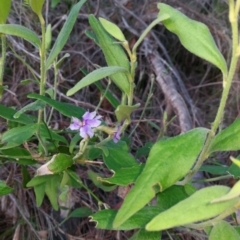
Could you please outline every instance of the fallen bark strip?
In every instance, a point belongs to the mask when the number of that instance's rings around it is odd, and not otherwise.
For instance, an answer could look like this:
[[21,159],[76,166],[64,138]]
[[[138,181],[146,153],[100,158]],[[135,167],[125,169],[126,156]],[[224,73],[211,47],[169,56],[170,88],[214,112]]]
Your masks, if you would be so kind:
[[177,90],[175,85],[171,76],[167,71],[167,70],[162,62],[160,57],[156,51],[152,52],[149,48],[147,56],[151,63],[153,67],[154,71],[156,75],[156,80],[160,86],[167,100],[172,106],[179,120],[180,127],[182,133],[188,131],[193,128],[192,127],[192,120],[189,113],[188,108],[184,100]]

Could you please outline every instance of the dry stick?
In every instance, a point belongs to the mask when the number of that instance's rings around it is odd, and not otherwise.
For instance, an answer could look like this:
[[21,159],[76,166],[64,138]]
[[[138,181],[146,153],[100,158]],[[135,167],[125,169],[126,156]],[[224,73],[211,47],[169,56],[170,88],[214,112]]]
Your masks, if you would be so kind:
[[160,86],[166,98],[171,104],[177,116],[178,116],[181,130],[181,132],[186,132],[192,129],[192,122],[187,106],[182,97],[178,92],[172,78],[161,61],[160,57],[158,55],[156,52],[148,54],[148,57],[153,67],[156,74],[156,80]]

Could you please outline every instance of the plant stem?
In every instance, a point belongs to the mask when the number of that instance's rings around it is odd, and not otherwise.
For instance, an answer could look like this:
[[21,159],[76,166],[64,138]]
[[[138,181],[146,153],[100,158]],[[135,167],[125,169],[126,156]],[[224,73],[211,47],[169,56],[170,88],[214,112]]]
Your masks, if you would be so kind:
[[231,24],[232,32],[232,54],[230,66],[228,74],[224,80],[223,78],[223,90],[221,98],[219,107],[214,121],[212,125],[212,127],[208,135],[207,136],[204,146],[200,155],[193,169],[192,170],[181,183],[182,184],[186,184],[199,169],[202,165],[203,163],[208,157],[210,153],[209,150],[216,133],[217,130],[222,120],[224,115],[224,111],[229,93],[232,83],[233,78],[235,73],[238,60],[237,50],[238,46],[238,12],[235,11],[234,1],[230,0],[229,3],[229,20]]
[[[41,47],[40,52],[40,69],[41,73],[40,86],[40,95],[44,95],[45,93],[46,76],[45,65],[46,52],[45,49],[45,22],[42,16],[43,15],[39,15],[39,20],[41,25],[42,39]],[[43,111],[41,108],[38,113],[38,122],[39,124],[42,120]]]
[[3,89],[3,79],[4,71],[6,56],[6,37],[5,35],[1,35],[2,49],[2,56],[0,60],[0,98],[1,100]]

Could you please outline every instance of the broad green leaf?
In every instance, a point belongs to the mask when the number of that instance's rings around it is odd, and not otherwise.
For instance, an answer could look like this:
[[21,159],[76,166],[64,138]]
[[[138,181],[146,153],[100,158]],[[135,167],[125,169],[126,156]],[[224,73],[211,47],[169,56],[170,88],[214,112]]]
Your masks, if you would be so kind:
[[137,158],[144,156],[147,156],[149,153],[151,149],[154,144],[155,143],[149,142],[148,141],[145,145],[137,150],[136,155]]
[[145,165],[146,164],[140,164],[142,165],[131,166],[133,167],[117,169],[114,173],[114,175],[110,178],[100,178],[101,181],[121,186],[126,186],[130,184],[135,182],[138,177],[141,173]]
[[236,198],[240,196],[240,181],[238,181],[227,194],[218,198],[212,200],[211,203],[216,203],[230,200]]
[[[119,43],[116,43],[116,40],[111,37],[105,30],[101,24],[93,15],[89,15],[89,22],[96,36],[99,45],[104,54],[106,61],[108,66],[117,66],[122,67],[125,69],[129,70],[130,67],[128,58],[122,47],[121,47]],[[129,80],[126,74],[121,72],[118,72],[110,77],[110,78],[122,91],[128,95],[130,94],[130,85]]]
[[74,172],[70,170],[66,170],[67,175],[68,173],[69,179],[68,185],[72,186],[73,187],[80,188],[84,185],[83,184],[81,180],[78,175],[79,174],[77,174]]
[[39,109],[43,109],[45,107],[45,103],[39,100],[36,101],[31,103],[25,106],[21,109],[15,113],[13,117],[15,118],[19,118],[24,112],[29,111],[38,111]]
[[16,122],[23,124],[30,124],[34,122],[35,120],[34,118],[25,114],[23,114],[17,119],[16,119],[13,117],[16,113],[17,111],[13,109],[0,104],[0,117],[2,117],[3,118],[11,121]]
[[12,192],[13,190],[14,189],[6,185],[6,183],[4,181],[0,180],[0,196],[6,195]]
[[110,170],[116,171],[122,168],[126,168],[138,165],[137,161],[133,158],[133,156],[129,154],[128,148],[125,142],[121,141],[120,141],[117,143],[115,143],[111,141],[104,145],[104,147],[108,149],[108,155],[103,154],[104,163],[105,163]]
[[11,8],[11,0],[2,0],[4,1],[0,1],[0,24],[5,24]]
[[161,213],[152,219],[146,226],[146,230],[151,231],[160,231],[162,230],[193,223],[215,217],[234,205],[240,200],[238,199],[234,199],[229,201],[218,203],[211,204],[211,201],[216,198],[226,194],[229,190],[229,188],[225,186],[213,186],[204,188],[196,192],[188,198],[180,202],[169,209]]
[[48,169],[52,172],[54,173],[58,173],[62,172],[71,166],[72,166],[74,162],[73,161],[72,157],[62,153],[58,153],[60,154],[57,154],[52,162],[48,165]]
[[230,126],[223,130],[218,134],[215,137],[209,151],[211,152],[220,151],[235,151],[240,149],[240,118],[239,118],[230,125]]
[[103,18],[99,18],[99,20],[106,31],[112,36],[118,40],[122,42],[126,41],[125,37],[120,28],[115,24]]
[[33,94],[29,94],[28,97],[31,98],[40,100],[46,103],[61,113],[65,116],[70,117],[75,117],[80,119],[85,112],[85,110],[81,108],[71,104],[67,103],[60,102],[34,93]]
[[155,232],[149,232],[144,229],[140,229],[139,232],[138,232],[128,240],[161,240],[161,233],[159,231]]
[[208,61],[213,64],[221,70],[224,76],[228,75],[227,74],[227,67],[226,62],[224,58],[217,47],[215,42],[208,28],[205,24],[192,20],[179,11],[164,3],[159,3],[158,7],[160,10],[159,17],[165,14],[169,15],[168,19],[162,21],[163,25],[170,31],[177,35],[179,39],[182,44],[187,50],[200,57]]
[[220,222],[214,224],[209,236],[209,240],[228,240],[226,239],[233,240],[240,240],[240,236],[236,230],[235,230],[233,226],[231,226],[228,222],[224,221],[220,221]]
[[74,94],[78,91],[87,86],[108,76],[121,72],[125,73],[128,71],[125,68],[116,66],[112,66],[108,67],[104,67],[97,69],[90,73],[82,79],[72,88],[67,92],[67,96],[70,96]]
[[195,192],[196,191],[193,187],[189,185],[181,186],[174,185],[164,191],[157,194],[157,206],[162,210],[166,210],[170,208],[179,202],[185,199]]
[[117,186],[109,185],[105,184],[107,185],[105,185],[98,179],[102,177],[98,174],[90,170],[89,169],[87,173],[89,178],[92,181],[96,187],[101,189],[106,192],[109,192],[115,189],[116,187]]
[[151,206],[150,206],[143,208],[121,225],[116,228],[113,225],[113,221],[116,216],[117,212],[117,210],[107,209],[109,210],[103,210],[91,215],[91,221],[93,221],[97,223],[96,228],[100,229],[113,230],[130,230],[139,228],[143,228],[148,222],[160,212],[159,208]]
[[135,185],[126,197],[123,204],[118,213],[114,223],[116,227],[120,225],[135,213],[143,207],[155,196],[155,192],[153,188],[155,185],[159,185],[161,191],[173,185],[187,174],[193,165],[202,148],[207,134],[209,130],[202,128],[197,128],[184,134],[171,138],[157,142],[152,148],[144,169],[136,181]]
[[23,26],[14,24],[0,24],[0,33],[7,34],[5,35],[10,35],[20,37],[26,40],[38,48],[40,48],[41,44],[41,42],[37,34],[31,30]]
[[38,16],[43,15],[41,14],[43,5],[45,1],[46,0],[29,0],[29,5],[30,3],[31,8],[33,11],[34,12],[35,12]]
[[137,109],[140,105],[141,104],[137,104],[132,106],[123,105],[119,105],[115,111],[115,112],[118,122],[122,122],[121,121],[126,119],[130,121],[131,120],[130,116],[133,111]]
[[52,178],[47,182],[46,183],[45,188],[45,192],[49,199],[51,203],[51,204],[55,211],[57,211],[59,207],[58,204],[58,188],[60,184],[61,178],[61,176],[59,175],[52,175]]
[[38,128],[38,124],[30,124],[26,126],[17,127],[9,130],[3,133],[1,141],[7,143],[12,143],[20,145],[21,144],[28,140],[28,139],[34,135]]
[[46,62],[46,69],[48,69],[61,51],[66,43],[72,30],[76,20],[78,16],[78,14],[82,6],[86,1],[87,0],[82,0],[73,6],[66,21],[63,26],[53,46]]

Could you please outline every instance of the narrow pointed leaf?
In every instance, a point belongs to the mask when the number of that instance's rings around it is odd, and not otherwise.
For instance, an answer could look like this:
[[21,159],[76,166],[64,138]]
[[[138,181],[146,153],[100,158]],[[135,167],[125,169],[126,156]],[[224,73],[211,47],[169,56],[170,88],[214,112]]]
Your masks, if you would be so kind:
[[35,46],[39,48],[40,48],[41,44],[41,42],[39,38],[36,33],[29,29],[23,26],[14,24],[0,24],[0,33],[7,34],[5,35],[10,35],[20,37],[26,40]]
[[[109,35],[103,27],[101,23],[92,15],[89,15],[89,22],[96,36],[98,44],[103,52],[108,66],[117,66],[122,67],[128,70],[128,72],[130,67],[128,58],[122,47],[119,43],[116,43],[116,40]],[[121,72],[115,74],[110,77],[113,82],[125,93],[128,95],[130,94],[130,87],[129,80],[126,74]]]
[[84,109],[68,103],[60,102],[56,100],[51,99],[47,97],[36,94],[32,93],[34,94],[29,94],[28,97],[31,98],[40,100],[46,103],[61,113],[65,116],[71,117],[75,117],[80,119],[85,112],[85,110]]
[[240,118],[239,118],[230,125],[230,126],[223,130],[218,134],[216,136],[210,148],[210,152],[221,151],[235,151],[240,149]]
[[72,30],[78,16],[78,14],[82,6],[86,1],[87,0],[82,0],[73,6],[66,21],[63,26],[56,40],[48,57],[46,64],[46,69],[48,69],[61,51],[66,43]]
[[160,192],[173,185],[187,174],[193,165],[203,146],[208,130],[203,128],[197,128],[181,135],[157,142],[152,148],[144,169],[138,178],[135,185],[125,199],[123,204],[118,213],[114,222],[114,226],[116,227],[120,225],[135,213],[143,207],[155,196],[155,192],[153,188],[156,185],[160,185]]
[[104,67],[97,69],[90,73],[82,79],[72,88],[67,92],[67,96],[70,96],[74,94],[78,91],[85,87],[98,81],[104,78],[120,72],[126,73],[128,71],[125,68],[116,66],[111,66],[109,67]]
[[234,229],[234,227],[230,225],[230,224],[225,221],[221,221],[219,222],[214,224],[214,225],[211,231],[209,236],[209,240],[224,240],[228,239],[235,240],[240,240],[240,236],[238,232]]
[[205,24],[192,20],[179,11],[164,3],[159,3],[158,7],[160,10],[159,16],[164,14],[168,14],[169,18],[162,21],[163,25],[170,31],[177,35],[179,39],[182,44],[187,50],[200,57],[208,61],[213,64],[221,70],[224,76],[228,75],[227,74],[227,67],[226,62],[224,58],[217,47],[215,42],[208,28]]
[[39,109],[43,109],[45,107],[45,103],[41,101],[37,100],[37,101],[31,103],[25,106],[17,112],[15,113],[13,117],[15,118],[19,118],[24,112],[29,111],[38,111]]
[[6,185],[6,183],[4,181],[0,180],[0,197],[4,195],[6,195],[12,192],[13,190],[14,189]]
[[229,188],[225,186],[211,186],[213,187],[208,187],[200,190],[195,193],[188,198],[180,202],[169,209],[161,213],[151,220],[146,226],[146,230],[151,231],[159,231],[196,222],[209,219],[216,216],[220,214],[229,208],[236,204],[239,199],[235,199],[225,202],[211,204],[210,202],[214,199],[221,196],[225,194],[229,191]]
[[3,0],[5,1],[0,1],[0,24],[5,24],[11,8],[11,0]]

